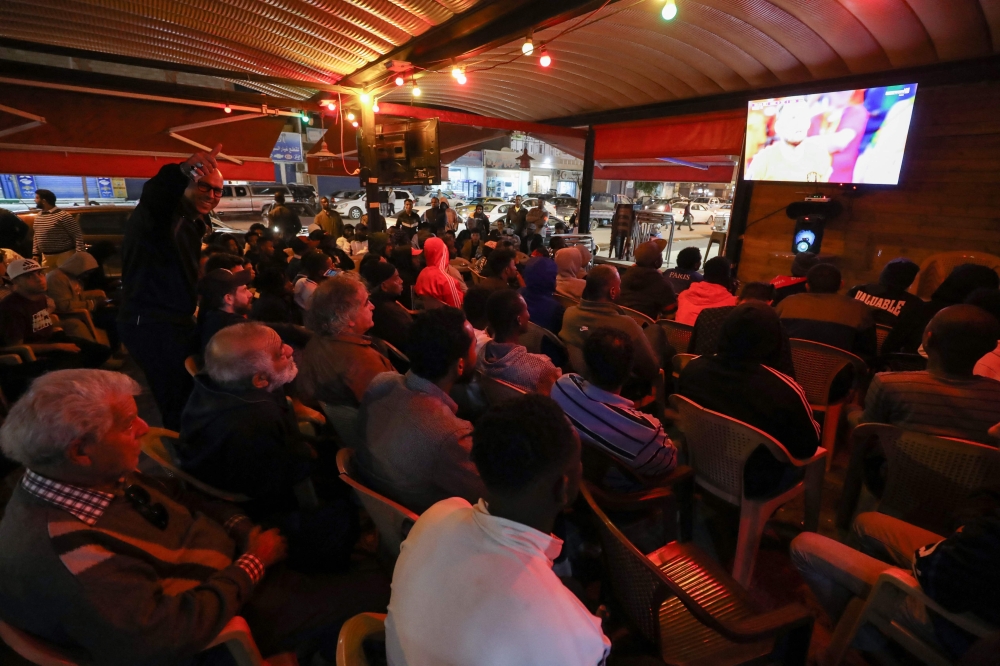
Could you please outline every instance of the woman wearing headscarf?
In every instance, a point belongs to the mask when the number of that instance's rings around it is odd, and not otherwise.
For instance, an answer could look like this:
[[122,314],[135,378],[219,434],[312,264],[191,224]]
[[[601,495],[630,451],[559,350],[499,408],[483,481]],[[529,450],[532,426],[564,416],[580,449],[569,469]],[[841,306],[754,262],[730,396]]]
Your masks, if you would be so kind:
[[537,257],[528,261],[524,269],[523,276],[525,286],[519,291],[527,304],[531,322],[558,334],[562,327],[564,308],[553,296],[555,289],[558,270],[556,263],[552,259]]
[[574,247],[568,247],[557,251],[555,257],[558,273],[557,273],[555,293],[577,300],[581,300],[586,281],[583,277],[587,274],[581,269],[582,263],[582,254]]

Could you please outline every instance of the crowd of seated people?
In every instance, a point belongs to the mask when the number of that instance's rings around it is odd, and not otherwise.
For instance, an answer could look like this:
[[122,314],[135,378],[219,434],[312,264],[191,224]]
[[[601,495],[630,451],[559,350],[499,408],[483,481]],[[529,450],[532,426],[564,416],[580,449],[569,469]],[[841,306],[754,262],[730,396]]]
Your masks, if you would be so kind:
[[[357,612],[386,612],[385,645],[389,663],[494,663],[601,664],[610,657],[612,636],[569,578],[577,569],[555,561],[586,551],[566,521],[586,509],[577,500],[584,453],[605,456],[630,473],[589,480],[614,492],[656,487],[687,459],[669,412],[650,398],[673,353],[658,326],[639,322],[672,316],[694,328],[689,351],[697,355],[679,373],[674,393],[772,435],[796,460],[815,455],[822,432],[792,366],[790,338],[805,338],[876,360],[875,321],[902,331],[903,349],[926,355],[926,371],[875,373],[847,422],[876,423],[997,446],[1000,382],[994,379],[1000,331],[1000,279],[963,265],[944,281],[929,304],[907,294],[916,264],[903,259],[888,262],[877,284],[862,284],[843,294],[840,270],[811,256],[798,261],[779,301],[774,284],[750,282],[737,294],[729,260],[710,258],[685,250],[678,268],[663,271],[662,242],[636,247],[636,266],[595,265],[583,246],[543,248],[530,226],[545,218],[534,211],[514,212],[519,234],[498,233],[477,217],[468,254],[488,266],[480,285],[463,268],[452,209],[436,206],[420,221],[408,203],[390,234],[324,222],[305,236],[254,228],[243,238],[209,235],[202,216],[218,201],[214,153],[200,153],[187,163],[169,166],[147,187],[127,253],[159,238],[170,220],[182,230],[158,256],[156,287],[134,257],[127,257],[123,336],[130,352],[138,334],[150,335],[138,359],[167,427],[177,431],[175,463],[184,473],[218,492],[246,497],[238,506],[201,494],[139,455],[148,430],[134,401],[140,386],[125,374],[80,367],[77,359],[98,351],[48,328],[45,274],[32,260],[4,261],[12,291],[0,303],[5,339],[33,345],[46,370],[13,405],[0,430],[0,450],[23,469],[0,524],[0,618],[88,664],[228,664],[220,648],[204,651],[233,616],[244,616],[264,656],[294,650],[303,664],[333,664],[340,624]],[[912,569],[927,595],[947,608],[1000,623],[989,589],[996,589],[1000,515],[995,507],[958,517],[955,534],[938,534],[878,513],[847,514],[856,548],[806,532],[791,542],[791,558],[833,622],[847,622],[880,573],[895,567]],[[366,560],[362,514],[339,475],[335,457],[352,441],[357,481],[420,516],[406,535],[393,569]],[[742,469],[746,498],[769,499],[802,479],[804,473],[760,446]],[[56,276],[59,295],[91,312],[102,310],[80,281],[92,263],[80,254]],[[956,658],[973,642],[918,611],[906,626]],[[881,452],[862,448],[851,453],[843,497],[868,481]],[[524,346],[532,323],[557,335],[570,353],[565,364]],[[493,379],[510,384],[512,397],[472,407],[473,387]],[[170,361],[188,380],[154,375]],[[182,361],[199,353],[199,371],[190,377]],[[880,642],[864,631],[856,645],[870,650]],[[922,320],[925,325],[915,346],[908,331]],[[156,310],[146,288],[168,297]],[[153,343],[164,345],[164,359],[152,358]]]

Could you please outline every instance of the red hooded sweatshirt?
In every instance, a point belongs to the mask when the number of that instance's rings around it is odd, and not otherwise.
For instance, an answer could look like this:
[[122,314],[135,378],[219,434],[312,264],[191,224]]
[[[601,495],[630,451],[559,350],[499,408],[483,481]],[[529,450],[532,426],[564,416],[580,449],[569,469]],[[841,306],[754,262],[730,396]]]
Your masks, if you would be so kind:
[[432,237],[425,242],[423,247],[426,266],[420,273],[415,285],[415,291],[416,295],[432,297],[452,307],[461,308],[463,299],[463,294],[456,280],[448,274],[449,254],[446,244],[440,238]]

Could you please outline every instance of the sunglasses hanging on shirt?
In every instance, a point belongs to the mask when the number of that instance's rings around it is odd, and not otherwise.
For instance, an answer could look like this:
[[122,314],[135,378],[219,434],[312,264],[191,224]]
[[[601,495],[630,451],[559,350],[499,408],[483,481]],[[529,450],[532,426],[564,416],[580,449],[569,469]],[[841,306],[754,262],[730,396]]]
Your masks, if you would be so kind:
[[148,521],[161,530],[166,530],[169,523],[169,515],[163,504],[159,503],[151,503],[151,497],[148,491],[140,485],[129,485],[124,490],[124,496],[137,511]]

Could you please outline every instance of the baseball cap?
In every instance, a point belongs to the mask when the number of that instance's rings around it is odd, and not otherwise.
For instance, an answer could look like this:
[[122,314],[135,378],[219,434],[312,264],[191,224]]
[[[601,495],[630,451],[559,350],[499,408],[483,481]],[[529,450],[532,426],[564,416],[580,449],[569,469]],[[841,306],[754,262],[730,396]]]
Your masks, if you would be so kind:
[[9,278],[13,279],[25,274],[43,270],[42,266],[32,259],[19,259],[10,263],[7,268],[7,274]]
[[320,241],[328,236],[327,232],[322,229],[315,229],[308,234],[308,239],[312,241]]
[[227,269],[220,268],[211,271],[205,275],[200,284],[200,290],[203,295],[212,295],[219,296],[231,293],[237,288],[242,285],[248,285],[251,281],[251,275],[250,271],[241,271],[233,272]]
[[634,256],[636,265],[642,267],[657,267],[658,261],[662,262],[662,252],[666,242],[661,239],[654,239],[641,244],[635,249]]

